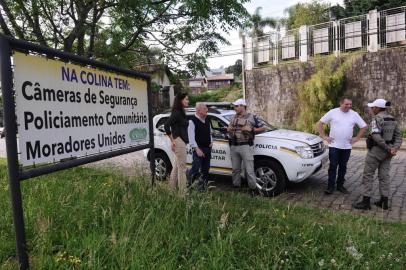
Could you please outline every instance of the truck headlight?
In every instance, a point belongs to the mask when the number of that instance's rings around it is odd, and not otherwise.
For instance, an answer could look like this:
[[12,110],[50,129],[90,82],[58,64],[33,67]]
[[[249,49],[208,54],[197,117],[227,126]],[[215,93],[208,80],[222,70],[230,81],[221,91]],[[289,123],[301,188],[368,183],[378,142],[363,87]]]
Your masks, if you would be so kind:
[[313,150],[308,146],[296,146],[295,149],[298,154],[304,159],[308,159],[313,158]]

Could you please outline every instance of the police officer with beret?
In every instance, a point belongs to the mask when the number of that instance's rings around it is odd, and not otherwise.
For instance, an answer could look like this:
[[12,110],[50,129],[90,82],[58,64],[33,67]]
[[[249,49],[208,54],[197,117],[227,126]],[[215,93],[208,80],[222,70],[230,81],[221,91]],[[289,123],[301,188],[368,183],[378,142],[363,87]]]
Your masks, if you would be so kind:
[[370,126],[370,134],[367,139],[367,145],[368,151],[367,153],[362,181],[363,197],[361,201],[353,204],[353,207],[357,209],[369,210],[371,208],[370,204],[370,200],[372,193],[373,180],[376,169],[378,169],[379,191],[381,196],[380,200],[374,203],[377,206],[385,210],[389,209],[388,198],[390,190],[390,177],[389,179],[390,164],[392,157],[395,156],[402,143],[402,136],[395,118],[386,111],[386,108],[390,106],[390,103],[383,99],[377,99],[373,102],[367,104],[374,116]]

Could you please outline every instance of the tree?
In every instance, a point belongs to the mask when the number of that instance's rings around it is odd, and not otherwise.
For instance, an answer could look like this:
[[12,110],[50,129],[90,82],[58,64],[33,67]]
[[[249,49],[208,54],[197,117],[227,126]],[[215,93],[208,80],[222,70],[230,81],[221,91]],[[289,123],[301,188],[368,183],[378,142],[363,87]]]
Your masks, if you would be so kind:
[[288,8],[284,11],[289,15],[284,21],[288,29],[294,29],[298,28],[303,25],[312,25],[329,21],[329,12],[330,4],[324,3],[318,0],[314,0],[309,3],[299,3]]
[[378,10],[383,10],[397,7],[404,6],[406,5],[406,0],[344,0],[345,14],[347,16],[355,16],[365,14],[372,10],[376,8]]
[[264,28],[267,26],[274,28],[277,26],[278,20],[274,18],[268,17],[263,18],[260,13],[262,9],[262,7],[257,7],[254,13],[254,14],[251,15],[249,20],[248,25],[251,29],[250,35],[254,37],[260,37],[264,35]]
[[230,66],[225,69],[225,72],[229,74],[233,74],[237,77],[241,75],[242,71],[242,61],[243,60],[239,59],[237,60],[236,60],[235,64]]
[[[264,36],[264,28],[267,26],[274,28],[278,25],[278,20],[274,18],[267,17],[263,18],[260,13],[262,9],[262,7],[257,7],[254,13],[255,14],[250,15],[249,21],[248,21],[244,27],[246,29],[247,28],[251,28],[251,31],[247,34],[252,37],[253,37],[253,51],[258,53],[259,49],[259,43],[261,40],[265,40],[269,38],[269,37]],[[254,63],[258,63],[258,54],[254,52]],[[242,37],[242,33],[244,30],[244,29],[240,30],[240,37]]]
[[[204,70],[208,56],[219,52],[219,44],[229,44],[220,31],[227,32],[234,28],[242,27],[249,15],[243,5],[247,0],[0,0],[0,27],[4,34],[68,52],[72,52],[90,58],[94,58],[125,67],[132,67],[138,64],[144,64],[151,47],[158,47],[162,50],[161,61],[169,64],[174,67],[180,66],[185,61],[188,68],[193,71]],[[184,47],[191,44],[197,44],[196,50],[191,53],[184,53]]]

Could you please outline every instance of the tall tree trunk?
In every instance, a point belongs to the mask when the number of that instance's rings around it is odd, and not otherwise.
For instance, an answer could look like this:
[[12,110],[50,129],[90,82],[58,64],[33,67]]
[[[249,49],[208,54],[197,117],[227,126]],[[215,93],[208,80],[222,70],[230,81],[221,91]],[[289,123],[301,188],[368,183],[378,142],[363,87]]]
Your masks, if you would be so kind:
[[21,28],[16,22],[14,15],[10,10],[7,4],[4,0],[0,0],[0,5],[1,5],[11,24],[15,33],[16,33],[16,37],[20,39],[25,39],[24,33]]
[[1,11],[0,13],[0,26],[4,34],[8,36],[12,36],[12,34],[5,21],[3,16],[2,15]]
[[86,19],[88,15],[88,14],[92,8],[92,4],[80,3],[79,1],[77,4],[77,10],[78,18],[76,22],[75,20],[75,25],[74,27],[68,36],[64,40],[64,51],[68,52],[72,52],[72,47],[74,43],[74,41],[86,32]]
[[77,43],[77,47],[76,52],[77,50],[77,55],[83,56],[84,54],[84,38],[85,34],[83,30],[82,32],[78,34]]
[[[92,58],[94,54],[94,49],[96,34],[98,17],[99,17],[97,13],[97,6],[96,2],[98,1],[94,1],[93,4],[93,11],[91,28],[90,35],[89,45],[87,53],[87,57],[90,58]],[[103,11],[100,12],[103,13]]]
[[27,4],[24,1],[20,0],[15,0],[18,4],[26,19],[29,25],[33,30],[33,32],[37,40],[41,45],[46,46],[47,46],[47,44],[45,39],[42,33],[39,23],[39,19],[37,0],[33,0],[32,2],[33,10],[33,14],[30,14],[25,5]]

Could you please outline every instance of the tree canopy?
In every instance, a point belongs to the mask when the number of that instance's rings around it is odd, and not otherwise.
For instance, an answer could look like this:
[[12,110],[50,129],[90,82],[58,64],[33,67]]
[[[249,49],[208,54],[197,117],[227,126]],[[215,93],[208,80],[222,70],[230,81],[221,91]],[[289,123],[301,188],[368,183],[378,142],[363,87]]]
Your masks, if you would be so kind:
[[320,23],[329,21],[329,14],[328,9],[330,8],[330,4],[322,2],[318,0],[313,0],[312,2],[306,3],[298,3],[286,9],[285,11],[288,15],[286,19],[284,19],[285,24],[288,29],[293,29],[298,28],[303,25],[312,25]]
[[[221,32],[227,32],[235,28],[242,27],[249,15],[243,5],[247,0],[0,0],[0,26],[3,33],[10,36],[91,58],[95,58],[128,68],[148,63],[157,59],[175,68],[183,64],[190,70],[195,72],[205,70],[207,56],[218,53],[220,44],[229,44]],[[190,53],[185,53],[185,48],[192,44],[197,44],[195,50]]]
[[262,17],[261,13],[262,7],[257,7],[254,13],[255,14],[250,15],[249,20],[247,24],[251,29],[250,36],[260,37],[264,35],[264,28],[268,26],[273,28],[277,26],[278,20],[274,18],[268,17]]
[[328,3],[323,2],[320,0],[314,0],[308,3],[298,3],[286,9],[287,17],[280,21],[289,29],[293,29],[298,28],[302,25],[312,25],[329,21],[330,20],[329,11],[334,12],[337,19],[365,14],[374,9],[383,10],[402,6],[406,6],[406,0],[343,0],[343,6],[338,5],[332,6]]
[[237,77],[241,75],[242,71],[242,61],[243,60],[239,59],[237,60],[236,60],[235,64],[227,67],[225,70],[225,72],[229,74],[233,74]]
[[350,16],[355,16],[365,14],[372,10],[376,8],[378,10],[383,10],[397,7],[404,6],[406,5],[406,0],[344,0],[345,14],[345,16],[349,17]]

